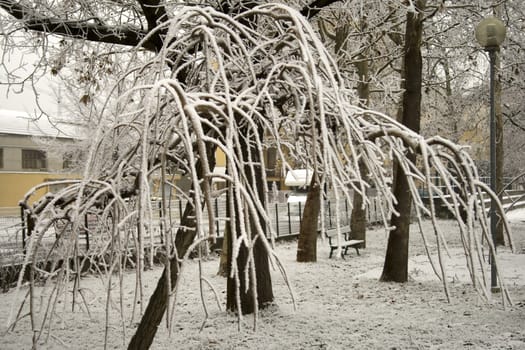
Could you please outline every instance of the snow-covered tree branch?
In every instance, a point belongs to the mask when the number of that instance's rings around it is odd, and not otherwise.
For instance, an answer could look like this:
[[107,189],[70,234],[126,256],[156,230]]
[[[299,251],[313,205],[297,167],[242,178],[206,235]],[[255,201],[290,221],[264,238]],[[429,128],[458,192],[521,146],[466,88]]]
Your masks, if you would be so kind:
[[[278,266],[280,261],[273,253],[271,219],[267,213],[268,193],[264,152],[269,147],[276,147],[278,157],[284,169],[292,169],[290,161],[285,155],[290,153],[315,170],[316,180],[321,189],[331,189],[337,198],[350,197],[353,192],[361,193],[366,204],[368,187],[376,187],[384,199],[382,211],[386,230],[390,229],[388,218],[396,202],[391,189],[390,170],[392,162],[399,164],[406,176],[418,220],[428,215],[434,221],[437,214],[432,203],[428,209],[421,200],[418,188],[425,187],[431,198],[440,198],[448,203],[459,224],[473,282],[482,295],[487,294],[479,268],[483,265],[481,237],[494,249],[489,238],[482,191],[491,192],[479,181],[475,166],[463,148],[439,137],[426,139],[386,115],[358,107],[356,98],[341,77],[337,66],[308,22],[298,11],[279,4],[258,5],[232,18],[209,7],[179,7],[176,16],[161,23],[138,43],[138,49],[159,32],[165,36],[157,55],[145,60],[133,59],[108,98],[88,154],[86,168],[82,179],[32,205],[26,199],[22,204],[35,223],[25,263],[34,275],[39,241],[58,219],[69,222],[71,235],[57,235],[57,241],[77,246],[84,215],[94,213],[101,224],[96,234],[99,244],[89,253],[105,261],[108,273],[123,266],[122,257],[137,257],[137,298],[141,298],[140,277],[147,252],[152,255],[157,248],[150,239],[154,183],[159,181],[175,188],[179,185],[166,176],[167,170],[183,174],[192,181],[185,221],[176,224],[178,231],[164,226],[166,238],[163,250],[167,268],[145,314],[159,302],[160,317],[138,330],[154,332],[176,285],[180,265],[197,244],[213,238],[215,216],[211,203],[217,194],[212,191],[211,180],[218,177],[226,182],[232,245],[229,277],[236,288],[237,310],[244,310],[243,293],[254,300],[255,308],[273,300],[273,296],[261,300],[260,249]],[[226,159],[226,175],[215,171],[215,150],[223,152]],[[61,259],[74,258],[79,250],[58,251],[58,246],[53,248]],[[438,247],[447,248],[436,224],[434,238]],[[446,188],[438,188],[430,179],[436,174],[442,178]],[[359,169],[359,162],[365,165],[368,176],[364,180]],[[445,270],[439,273],[446,291]],[[408,154],[418,154],[416,162]]]

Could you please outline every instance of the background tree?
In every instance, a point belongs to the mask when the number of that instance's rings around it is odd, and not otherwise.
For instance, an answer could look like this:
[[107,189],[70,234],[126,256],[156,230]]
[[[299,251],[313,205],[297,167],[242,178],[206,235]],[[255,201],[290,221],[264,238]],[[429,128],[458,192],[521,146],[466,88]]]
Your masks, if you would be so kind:
[[[406,19],[404,52],[402,73],[403,89],[401,112],[401,122],[416,133],[420,132],[421,104],[422,70],[421,42],[422,38],[425,6],[425,1],[415,1],[415,8],[411,11],[407,11]],[[394,179],[393,190],[397,203],[394,210],[399,213],[391,217],[390,224],[395,227],[389,234],[386,256],[382,274],[380,280],[385,281],[407,282],[408,278],[408,263],[409,231],[412,199],[407,179],[408,175],[399,164],[394,163]],[[416,162],[416,154],[406,154],[412,163]]]
[[318,228],[318,219],[321,208],[321,189],[315,172],[310,183],[306,200],[304,207],[303,216],[301,223],[299,235],[296,260],[299,262],[313,262],[317,261],[317,250]]
[[[393,68],[400,55],[400,51],[397,41],[389,39],[396,36],[398,15],[393,2],[383,2],[369,3],[365,6],[363,2],[350,0],[340,5],[324,10],[316,22],[321,36],[336,58],[342,74],[356,91],[355,103],[364,108],[372,107],[379,110],[387,110],[390,103],[396,100],[399,92],[399,78],[391,79],[392,73],[397,74]],[[351,234],[353,238],[364,240],[363,246],[366,246],[366,202],[358,191],[352,194],[351,209]],[[303,230],[308,231],[308,237],[317,237],[316,226],[310,217],[312,210],[306,207],[310,205],[318,205],[316,201],[306,201],[303,217],[303,222],[308,221],[301,228],[299,239],[298,253],[306,248],[301,239],[306,236]],[[314,243],[307,245],[312,249],[308,251],[309,261],[315,261]],[[360,169],[362,177],[366,177],[366,167],[360,162]],[[316,211],[313,215],[317,218],[319,214]],[[318,190],[310,186],[311,191]]]
[[[498,57],[501,61],[498,65],[496,79],[496,99],[502,101],[496,103],[497,125],[497,188],[501,189],[505,178],[513,177],[520,172],[521,160],[513,159],[514,152],[518,152],[523,144],[523,133],[505,116],[506,100],[524,94],[515,78],[523,65],[514,58],[520,55],[516,50],[520,47],[523,40],[521,33],[516,27],[519,15],[523,10],[522,4],[514,1],[484,1],[474,3],[470,1],[444,2],[427,28],[424,43],[424,91],[422,131],[425,135],[439,134],[471,147],[470,152],[475,159],[483,176],[489,177],[488,164],[488,103],[488,58],[473,38],[474,28],[484,17],[494,15],[502,19],[507,26],[508,34]],[[497,237],[499,244],[504,244],[503,230],[499,224]],[[512,134],[515,140],[507,139],[506,134]]]

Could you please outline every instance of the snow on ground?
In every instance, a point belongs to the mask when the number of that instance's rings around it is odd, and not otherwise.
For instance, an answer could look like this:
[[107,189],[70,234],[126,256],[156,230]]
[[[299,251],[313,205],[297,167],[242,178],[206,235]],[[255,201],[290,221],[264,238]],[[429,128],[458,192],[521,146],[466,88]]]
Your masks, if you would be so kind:
[[[328,259],[327,242],[318,241],[318,263],[295,263],[296,241],[278,243],[277,252],[287,269],[298,308],[294,311],[291,297],[283,280],[276,271],[273,275],[274,291],[276,303],[261,313],[257,322],[257,331],[253,331],[254,319],[250,316],[244,318],[239,332],[236,317],[219,309],[208,289],[205,294],[209,316],[200,332],[204,317],[198,289],[197,261],[187,262],[177,300],[176,314],[173,320],[171,338],[163,321],[152,349],[435,349],[525,349],[525,224],[522,215],[510,219],[520,254],[511,254],[508,248],[499,249],[498,254],[504,269],[505,280],[515,303],[504,311],[497,293],[490,304],[483,303],[467,282],[457,229],[452,221],[443,220],[439,223],[448,240],[451,256],[446,264],[449,271],[451,302],[447,303],[441,284],[429,268],[420,237],[415,226],[411,232],[411,262],[409,268],[410,282],[402,284],[377,282],[384,259],[386,236],[383,230],[375,228],[368,232],[366,249],[361,249],[361,256],[357,256],[354,251],[345,259]],[[104,348],[105,294],[101,280],[91,276],[83,279],[81,284],[89,309],[89,315],[77,305],[75,313],[71,312],[71,293],[67,293],[69,301],[59,301],[51,335],[46,344],[39,345],[41,349],[100,349]],[[115,288],[111,307],[108,343],[108,349],[125,348],[136,326],[136,320],[121,325],[117,310],[118,292]],[[29,349],[32,343],[29,321],[27,316],[13,332],[0,335],[0,349]],[[223,305],[225,297],[225,280],[217,275],[218,259],[214,256],[203,262],[204,276],[216,286]],[[135,287],[134,275],[130,271],[124,280],[123,304],[127,314],[131,312]],[[0,293],[0,324],[5,325],[16,292]],[[144,279],[145,293],[150,295],[162,268],[157,267],[145,273]],[[425,223],[424,230],[430,230],[430,223]]]
[[525,208],[520,208],[511,211],[507,213],[507,219],[511,222],[525,222]]

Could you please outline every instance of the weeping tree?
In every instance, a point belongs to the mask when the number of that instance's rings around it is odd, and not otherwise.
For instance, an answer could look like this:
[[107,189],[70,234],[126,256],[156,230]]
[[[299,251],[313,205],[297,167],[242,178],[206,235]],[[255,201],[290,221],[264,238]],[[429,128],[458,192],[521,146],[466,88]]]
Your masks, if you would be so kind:
[[[314,168],[313,186],[331,189],[338,201],[358,192],[367,203],[367,188],[373,185],[384,199],[381,209],[386,230],[390,232],[389,215],[397,215],[395,197],[389,185],[388,165],[394,160],[401,169],[413,199],[418,222],[428,215],[433,221],[439,259],[446,245],[437,225],[435,207],[426,208],[419,197],[417,187],[420,183],[432,197],[451,198],[449,206],[458,220],[473,284],[481,295],[487,296],[482,253],[482,237],[489,238],[483,201],[477,201],[488,188],[479,180],[475,166],[463,148],[439,137],[426,139],[388,116],[353,105],[355,97],[342,78],[335,63],[305,18],[291,8],[276,3],[254,7],[232,17],[208,7],[179,7],[176,17],[161,23],[143,40],[147,42],[157,35],[165,38],[157,54],[145,60],[133,59],[108,98],[88,153],[86,169],[81,180],[63,182],[64,188],[30,205],[30,193],[22,202],[25,212],[36,224],[29,241],[24,265],[27,273],[20,273],[20,286],[24,276],[30,276],[29,292],[20,299],[31,306],[30,315],[35,344],[51,325],[56,304],[65,294],[65,286],[77,264],[81,264],[79,237],[86,214],[94,216],[99,224],[93,234],[96,243],[82,259],[89,259],[108,286],[106,299],[122,300],[122,283],[116,293],[110,286],[129,262],[136,265],[136,301],[143,301],[142,275],[145,254],[159,254],[165,268],[145,310],[134,310],[128,316],[120,303],[120,321],[122,325],[140,313],[139,325],[129,344],[130,349],[148,349],[163,318],[170,329],[177,311],[173,306],[184,265],[191,251],[201,252],[201,243],[214,239],[215,214],[211,204],[219,193],[212,190],[211,182],[215,177],[224,180],[228,209],[230,252],[228,262],[227,307],[236,311],[239,319],[273,301],[269,264],[278,268],[286,282],[286,272],[272,249],[274,234],[267,208],[267,186],[264,150],[275,146],[283,170],[292,169],[285,154],[291,152]],[[155,244],[151,199],[157,182],[175,189],[188,203],[180,222],[168,222],[163,214],[162,244]],[[49,280],[53,292],[46,302],[51,311],[38,315],[35,277]],[[192,190],[185,194],[169,174],[175,170],[189,177]],[[226,160],[226,174],[216,172],[214,164],[214,150],[222,150]],[[37,269],[37,258],[41,252],[56,266],[50,273]],[[431,260],[448,296],[446,273],[440,262]],[[52,232],[56,233],[55,245],[48,248],[40,243]],[[436,188],[429,176],[438,173],[447,186]],[[73,294],[81,296],[80,280],[77,273]],[[468,196],[461,197],[452,189],[460,186]],[[504,300],[508,298],[503,280],[499,278]],[[460,220],[461,208],[468,208],[466,220]],[[365,168],[368,177],[363,178],[360,166]],[[336,227],[344,219],[336,215]],[[163,211],[167,199],[162,192]],[[485,239],[493,252],[491,239]],[[75,264],[58,264],[67,260]],[[321,214],[321,230],[325,223]]]

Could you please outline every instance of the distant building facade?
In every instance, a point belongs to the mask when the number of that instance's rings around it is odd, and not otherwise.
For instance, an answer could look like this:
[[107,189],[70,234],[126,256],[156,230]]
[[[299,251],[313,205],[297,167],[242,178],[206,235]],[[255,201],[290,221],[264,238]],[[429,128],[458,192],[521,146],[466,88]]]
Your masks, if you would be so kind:
[[[42,142],[53,140],[59,145],[64,145],[64,149],[75,140],[72,127],[65,124],[55,127],[48,121],[46,117],[42,117],[36,120],[23,112],[4,110],[0,110],[0,215],[16,215],[19,211],[18,203],[31,188],[46,181],[72,178],[77,177],[68,170],[70,162],[67,152],[48,152]],[[43,188],[31,197],[35,200],[52,189]]]

